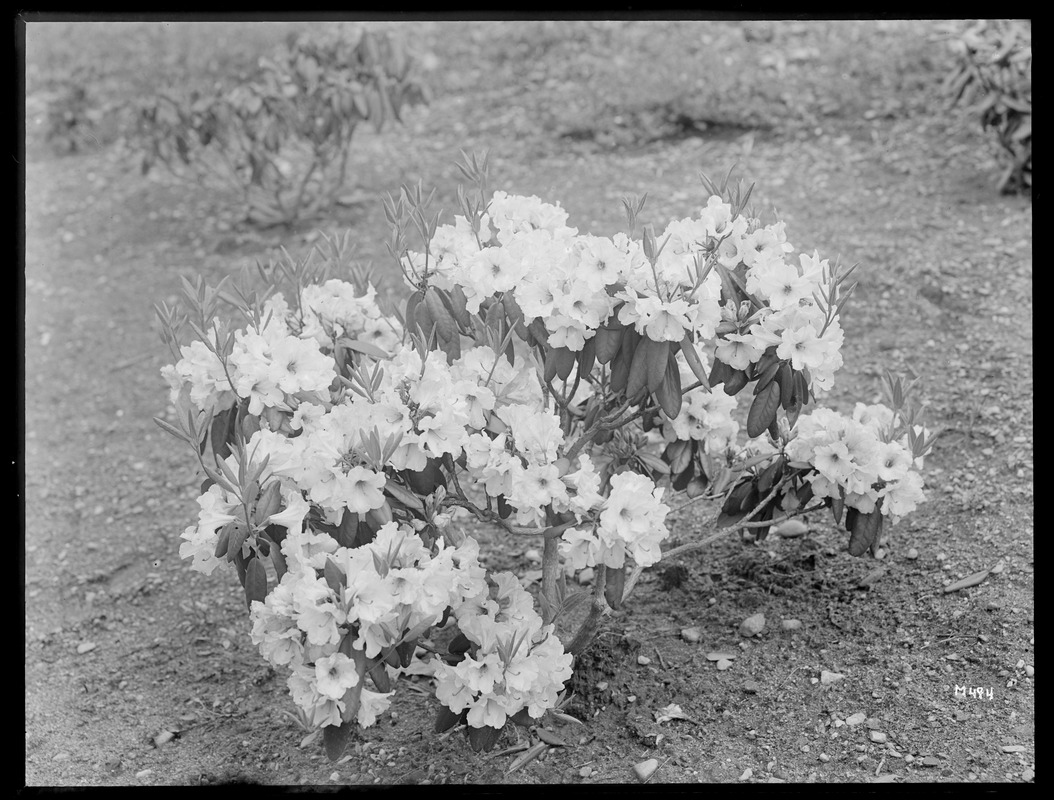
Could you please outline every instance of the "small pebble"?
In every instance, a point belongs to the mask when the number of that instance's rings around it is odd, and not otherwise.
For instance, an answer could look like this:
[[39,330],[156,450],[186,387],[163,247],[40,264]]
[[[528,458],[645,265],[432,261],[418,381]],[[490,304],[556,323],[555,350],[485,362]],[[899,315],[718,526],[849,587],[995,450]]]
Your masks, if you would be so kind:
[[1017,670],[1018,669],[1022,669],[1025,667],[1025,663],[1023,660],[1019,660],[1016,665]]
[[921,761],[922,765],[928,767],[938,767],[940,763],[939,759],[934,756],[926,756]]
[[791,619],[786,619],[781,621],[781,628],[786,631],[795,631],[801,629],[802,625],[801,620]]
[[68,752],[60,752],[53,755],[52,761],[56,761],[56,762],[69,760],[71,757]]
[[737,654],[718,651],[711,651],[706,654],[706,658],[710,661],[733,660],[736,658]]
[[652,758],[637,764],[633,768],[638,778],[641,782],[645,782],[657,770],[659,763],[657,759]]
[[588,765],[582,767],[579,771],[579,775],[584,778],[589,777],[592,773],[592,767]]
[[739,632],[741,636],[750,637],[758,635],[765,627],[766,622],[764,614],[759,613],[745,619],[739,626]]
[[77,654],[85,654],[95,649],[97,644],[90,642],[83,642],[77,646]]
[[792,519],[771,528],[771,533],[774,533],[784,538],[796,538],[801,536],[808,532],[808,525],[800,520]]
[[749,780],[753,776],[753,772],[751,768],[746,768],[739,778],[739,781],[744,781]]
[[148,768],[136,773],[135,777],[138,779],[144,779],[148,777],[153,774],[153,770]]
[[720,671],[724,671],[729,669],[732,665],[732,661],[728,659],[720,659],[716,664],[716,668]]
[[696,627],[686,628],[681,630],[680,635],[683,640],[689,643],[697,643],[701,641],[702,637],[702,633],[700,629]]
[[866,720],[866,715],[862,712],[858,712],[848,717],[845,721],[846,724],[852,726],[858,725],[864,723]]
[[644,655],[639,655],[637,658],[637,662],[639,665],[646,666],[652,663],[652,660],[648,657]]
[[910,560],[916,560],[919,556],[918,550],[914,548],[911,548],[907,551],[906,558]]
[[1026,782],[1030,782],[1034,779],[1035,775],[1034,771],[1030,768],[1026,768],[1021,774],[1021,778]]
[[1026,675],[1030,677],[1034,677],[1034,667],[1031,665],[1026,665],[1024,668]]
[[825,685],[829,685],[845,679],[845,675],[838,673],[824,670],[821,671],[820,682]]
[[869,734],[871,741],[875,743],[880,744],[887,742],[887,735],[883,732],[872,730]]
[[1024,752],[1026,748],[1021,745],[1011,745],[1007,746],[1004,746],[1001,748],[1004,753],[1017,753]]
[[758,683],[754,681],[746,681],[743,686],[743,692],[750,694],[755,694],[759,691],[760,687]]
[[820,761],[825,763],[830,761],[830,757],[829,755],[825,753],[821,753],[818,757]]
[[335,771],[330,774],[329,779],[331,781],[336,782],[340,780],[340,772]]

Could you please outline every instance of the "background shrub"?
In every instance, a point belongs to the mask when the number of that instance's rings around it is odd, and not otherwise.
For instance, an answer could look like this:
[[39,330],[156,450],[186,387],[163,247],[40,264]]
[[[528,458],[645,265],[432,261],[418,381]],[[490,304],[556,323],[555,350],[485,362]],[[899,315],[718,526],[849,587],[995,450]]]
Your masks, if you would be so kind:
[[247,80],[213,90],[159,93],[140,102],[131,143],[143,154],[142,169],[144,173],[159,163],[175,175],[208,184],[221,180],[242,194],[249,220],[261,225],[288,224],[314,218],[334,203],[346,181],[352,137],[359,123],[369,120],[379,132],[390,121],[400,121],[404,106],[425,102],[425,88],[413,75],[413,61],[398,38],[363,31],[355,40],[340,34],[320,37],[296,35],[271,58],[261,59],[258,70]]
[[1019,20],[978,20],[954,35],[949,42],[956,57],[955,67],[946,80],[944,86],[952,101],[965,109],[966,113],[978,119],[983,129],[993,133],[1009,162],[997,185],[1002,193],[1013,193],[1031,189],[1032,181],[1031,22]]

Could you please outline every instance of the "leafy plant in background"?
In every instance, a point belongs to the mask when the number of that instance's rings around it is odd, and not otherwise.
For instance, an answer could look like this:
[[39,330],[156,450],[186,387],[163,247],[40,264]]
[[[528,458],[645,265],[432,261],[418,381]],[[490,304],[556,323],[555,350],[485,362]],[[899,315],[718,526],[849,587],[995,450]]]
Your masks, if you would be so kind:
[[[775,523],[826,507],[847,527],[853,556],[878,549],[884,523],[894,523],[924,499],[919,468],[932,443],[901,379],[886,376],[892,406],[857,404],[851,417],[811,405],[834,384],[843,336],[838,319],[851,292],[846,271],[813,254],[791,260],[782,222],[764,225],[747,208],[750,190],[704,180],[705,202],[696,216],[637,231],[645,199],[625,199],[629,232],[607,237],[578,234],[559,205],[488,189],[487,164],[474,158],[459,166],[474,188],[458,190],[459,215],[445,225],[421,187],[405,187],[384,205],[392,231],[388,246],[413,291],[397,315],[384,311],[366,274],[350,265],[348,239],[328,240],[299,262],[287,256],[260,271],[267,288],[185,281],[186,309],[156,308],[175,363],[164,368],[176,414],[160,426],[192,447],[204,475],[198,521],[183,532],[180,554],[205,573],[233,563],[249,604],[253,640],[268,663],[288,672],[287,684],[305,727],[321,728],[329,758],[339,758],[356,726],[367,727],[387,708],[399,675],[413,665],[436,681],[437,733],[460,727],[475,751],[492,748],[510,722],[530,728],[536,740],[514,767],[561,741],[543,723],[553,717],[568,721],[566,680],[605,619],[628,600],[643,570],[712,541],[721,531],[662,553],[669,516],[702,499],[719,504],[711,527],[765,535]],[[485,571],[478,543],[455,523],[466,515],[515,537],[543,542],[539,606],[512,573]],[[570,591],[567,578],[586,567],[596,571],[592,591]],[[234,307],[234,321],[218,314],[222,302]],[[665,502],[676,491],[688,498],[675,508]],[[735,411],[746,396],[745,432]]]
[[979,20],[951,37],[949,42],[958,61],[943,85],[953,104],[962,105],[970,115],[978,118],[983,129],[994,133],[1010,161],[998,184],[1001,193],[1013,193],[1032,188],[1031,22],[1020,20]]
[[262,59],[257,75],[239,85],[206,93],[162,94],[141,104],[132,141],[143,154],[142,168],[145,173],[158,163],[176,175],[206,182],[219,180],[236,189],[244,199],[249,221],[263,226],[311,220],[337,201],[346,182],[353,134],[360,123],[368,121],[380,132],[389,122],[400,122],[404,107],[426,101],[426,89],[414,76],[414,60],[397,38],[364,30],[356,41],[344,36],[298,36],[273,59]]
[[90,141],[98,142],[98,129],[105,113],[93,103],[84,84],[71,82],[66,84],[48,103],[45,137],[50,147],[59,154],[73,154],[83,151]]

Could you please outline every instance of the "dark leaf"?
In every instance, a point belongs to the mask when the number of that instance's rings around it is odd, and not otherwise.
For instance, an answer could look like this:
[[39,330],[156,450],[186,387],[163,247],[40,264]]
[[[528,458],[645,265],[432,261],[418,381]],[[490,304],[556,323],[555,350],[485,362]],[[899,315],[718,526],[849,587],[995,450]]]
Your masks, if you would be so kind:
[[387,693],[391,691],[391,683],[384,661],[380,660],[374,662],[369,668],[368,673],[378,691],[382,693]]
[[347,583],[347,577],[342,569],[334,562],[332,558],[327,557],[324,567],[324,577],[326,582],[329,587],[338,597],[342,595],[342,591]]
[[624,326],[617,322],[617,316],[613,315],[606,323],[599,328],[593,340],[595,344],[595,356],[597,361],[602,364],[607,364],[615,357],[620,348],[623,337]]
[[[668,371],[670,348],[670,342],[664,341],[657,342],[649,339],[646,365],[647,369],[647,388],[649,392],[654,393],[660,388]],[[674,361],[674,373],[679,375]]]
[[690,331],[686,331],[685,336],[681,343],[681,350],[684,354],[686,362],[697,379],[704,387],[709,388],[713,379],[712,376],[708,377],[693,343],[693,335]]
[[780,401],[780,387],[770,381],[766,389],[756,395],[748,413],[747,426],[747,433],[750,438],[760,436],[775,420]]
[[719,359],[715,359],[711,371],[709,378],[711,387],[726,383],[731,379],[733,372],[733,368]]
[[853,522],[848,549],[850,555],[859,557],[869,550],[876,551],[880,540],[882,525],[881,499],[873,511],[867,514],[857,513]]
[[621,609],[625,582],[625,569],[622,567],[606,567],[605,599],[610,607],[615,610]]
[[728,379],[724,383],[724,390],[727,395],[734,396],[745,387],[749,380],[746,372],[742,370],[736,370],[734,369]]
[[332,762],[339,760],[343,755],[351,736],[355,722],[344,722],[338,726],[327,726],[323,728],[323,737],[327,758]]
[[481,728],[471,727],[468,728],[468,736],[471,748],[475,752],[486,752],[491,750],[501,736],[502,729],[485,726]]
[[442,733],[456,726],[467,715],[467,711],[456,713],[450,710],[447,706],[441,705],[437,714],[434,726],[435,733]]
[[246,579],[244,587],[247,603],[250,608],[253,601],[263,602],[266,598],[267,592],[267,580],[266,571],[261,560],[254,557],[249,560],[246,569]]

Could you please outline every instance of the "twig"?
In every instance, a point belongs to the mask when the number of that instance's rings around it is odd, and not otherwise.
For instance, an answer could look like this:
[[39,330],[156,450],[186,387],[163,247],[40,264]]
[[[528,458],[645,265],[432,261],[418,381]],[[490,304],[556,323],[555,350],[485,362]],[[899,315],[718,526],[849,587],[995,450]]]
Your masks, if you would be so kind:
[[119,362],[110,368],[110,372],[115,372],[137,364],[150,358],[154,354],[151,352],[147,352],[129,358]]
[[665,662],[661,653],[657,647],[653,647],[654,651],[660,664],[664,670],[668,670],[668,666]]
[[778,688],[777,692],[783,689],[787,684],[794,673],[803,668],[801,664],[800,666],[795,667],[787,677],[781,684]]

